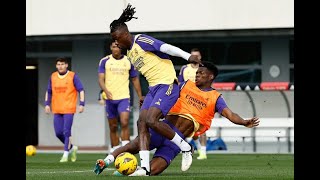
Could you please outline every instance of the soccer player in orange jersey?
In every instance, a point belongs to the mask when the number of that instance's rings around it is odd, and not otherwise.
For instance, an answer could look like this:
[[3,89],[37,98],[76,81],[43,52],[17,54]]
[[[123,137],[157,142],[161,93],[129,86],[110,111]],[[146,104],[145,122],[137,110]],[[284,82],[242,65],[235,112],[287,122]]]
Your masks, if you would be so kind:
[[[199,67],[199,63],[190,63],[181,67],[180,72],[178,77],[179,83],[189,80],[195,82],[196,73]],[[189,142],[193,139],[197,148],[199,155],[197,158],[199,160],[207,159],[206,152],[206,144],[207,138],[205,133],[200,136],[195,136],[192,138],[187,138],[186,140]],[[194,48],[192,49],[191,50],[191,54],[194,55],[195,55],[201,60],[202,58],[200,50],[198,48]]]
[[68,61],[64,58],[56,58],[56,65],[57,71],[52,74],[49,79],[48,86],[45,97],[45,113],[54,113],[54,128],[56,136],[64,145],[64,153],[60,161],[61,162],[68,162],[69,151],[71,154],[71,160],[72,162],[76,161],[76,158],[78,147],[73,145],[71,139],[71,132],[73,121],[73,117],[76,112],[76,105],[78,97],[78,92],[80,97],[79,112],[81,114],[84,110],[85,102],[85,98],[84,89],[79,77],[75,72],[68,70]]
[[[249,128],[255,127],[259,125],[259,118],[255,117],[245,120],[236,113],[229,109],[221,94],[218,91],[211,87],[213,80],[218,76],[218,70],[216,66],[209,62],[202,62],[202,64],[197,71],[195,82],[187,81],[180,84],[180,97],[171,109],[163,122],[169,126],[183,138],[191,137],[196,134],[198,136],[206,132],[210,127],[215,113],[217,112],[235,124],[242,125]],[[175,157],[179,154],[180,150],[178,146],[168,139],[154,130],[150,129],[151,140],[150,143],[150,149],[156,149],[156,150],[150,163],[151,165],[151,175],[157,175],[163,172],[170,164]],[[107,166],[114,162],[115,158],[122,152],[129,152],[135,154],[139,152],[139,141],[138,137],[125,146],[119,148],[109,155],[103,160],[101,159],[97,160],[94,170],[95,174],[100,174]],[[140,167],[130,176],[141,175],[146,176],[145,169]],[[117,171],[113,174],[121,175]]]

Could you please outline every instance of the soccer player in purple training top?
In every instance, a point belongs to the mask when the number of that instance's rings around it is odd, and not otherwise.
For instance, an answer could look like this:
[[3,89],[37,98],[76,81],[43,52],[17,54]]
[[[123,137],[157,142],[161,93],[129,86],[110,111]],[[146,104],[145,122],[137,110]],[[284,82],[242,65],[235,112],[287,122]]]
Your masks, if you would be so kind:
[[71,139],[71,130],[73,122],[73,117],[76,110],[77,96],[79,92],[80,98],[79,113],[82,113],[84,110],[85,102],[85,98],[84,89],[82,84],[79,78],[75,72],[68,70],[68,61],[64,58],[57,58],[56,65],[57,71],[52,74],[49,80],[47,89],[45,97],[45,112],[49,114],[51,110],[54,115],[54,128],[56,136],[64,145],[64,153],[60,161],[61,162],[68,162],[68,156],[71,151],[71,161],[74,162],[76,161],[78,147],[73,145]]
[[[130,99],[129,82],[129,78],[130,78],[140,100],[142,100],[142,95],[140,83],[138,76],[137,78],[138,73],[128,59],[127,56],[121,54],[121,50],[116,46],[115,42],[111,42],[110,48],[113,54],[108,55],[100,60],[99,65],[99,85],[103,91],[102,95],[105,100],[107,116],[110,132],[110,139],[112,148],[110,150],[110,154],[117,148],[125,145],[129,143],[130,137],[129,127]],[[118,128],[118,119],[120,116],[121,132],[121,145],[119,141]]]
[[110,25],[110,29],[112,38],[121,49],[126,49],[128,58],[134,66],[146,79],[149,85],[149,91],[145,97],[140,112],[138,123],[139,149],[140,149],[139,153],[142,170],[134,172],[133,176],[144,176],[150,174],[150,165],[149,161],[150,152],[149,148],[150,138],[148,127],[165,137],[178,146],[182,152],[182,163],[181,167],[182,171],[188,170],[192,163],[192,159],[193,147],[188,143],[166,123],[159,121],[162,117],[166,116],[171,107],[175,104],[179,96],[179,89],[175,70],[172,62],[169,58],[169,55],[180,57],[190,62],[199,62],[198,58],[176,47],[144,34],[132,35],[129,31],[127,26],[125,23],[132,19],[135,12],[129,3],[125,10],[124,10],[119,19],[113,21]]

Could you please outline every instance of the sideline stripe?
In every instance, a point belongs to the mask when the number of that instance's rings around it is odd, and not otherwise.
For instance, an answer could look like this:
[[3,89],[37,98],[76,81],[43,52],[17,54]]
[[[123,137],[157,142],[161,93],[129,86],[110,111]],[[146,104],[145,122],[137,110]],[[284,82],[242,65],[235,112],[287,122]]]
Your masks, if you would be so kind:
[[[36,171],[30,172],[26,172],[26,174],[56,174],[71,173],[80,173],[89,172],[93,172],[93,170],[80,170],[78,171],[46,171],[48,172],[40,171],[42,172]],[[104,169],[104,171],[111,171],[116,169],[114,168],[108,168]]]

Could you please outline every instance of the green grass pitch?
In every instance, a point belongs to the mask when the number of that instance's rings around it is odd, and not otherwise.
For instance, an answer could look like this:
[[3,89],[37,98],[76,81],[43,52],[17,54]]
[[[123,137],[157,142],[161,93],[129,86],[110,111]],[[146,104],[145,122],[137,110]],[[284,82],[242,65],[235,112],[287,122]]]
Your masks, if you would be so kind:
[[95,161],[100,158],[104,158],[104,154],[86,154],[84,153],[78,154],[78,158],[76,162],[58,163],[62,154],[51,154],[40,153],[31,157],[26,157],[26,179],[29,180],[52,179],[61,180],[98,179],[106,179],[108,180],[128,178],[135,179],[164,179],[168,180],[181,179],[186,180],[197,179],[232,179],[236,180],[259,179],[294,179],[294,154],[208,154],[208,160],[196,160],[197,154],[195,154],[191,168],[187,171],[183,173],[180,169],[181,159],[181,154],[179,154],[177,158],[173,160],[171,165],[160,175],[151,177],[115,177],[111,175],[115,170],[115,168],[113,164],[106,169],[99,175],[93,174],[93,169]]

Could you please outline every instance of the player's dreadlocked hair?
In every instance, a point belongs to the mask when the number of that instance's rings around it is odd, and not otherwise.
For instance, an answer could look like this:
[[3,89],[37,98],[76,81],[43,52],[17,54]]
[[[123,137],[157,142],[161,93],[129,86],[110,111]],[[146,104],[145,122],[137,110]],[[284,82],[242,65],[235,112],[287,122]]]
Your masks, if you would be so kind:
[[119,18],[119,19],[113,21],[110,25],[110,29],[111,33],[115,31],[120,27],[124,27],[123,26],[127,28],[127,25],[124,23],[129,21],[133,18],[137,19],[137,17],[133,17],[133,16],[136,11],[134,11],[135,7],[132,8],[130,4],[128,4],[126,8],[126,9],[123,10],[123,12]]

